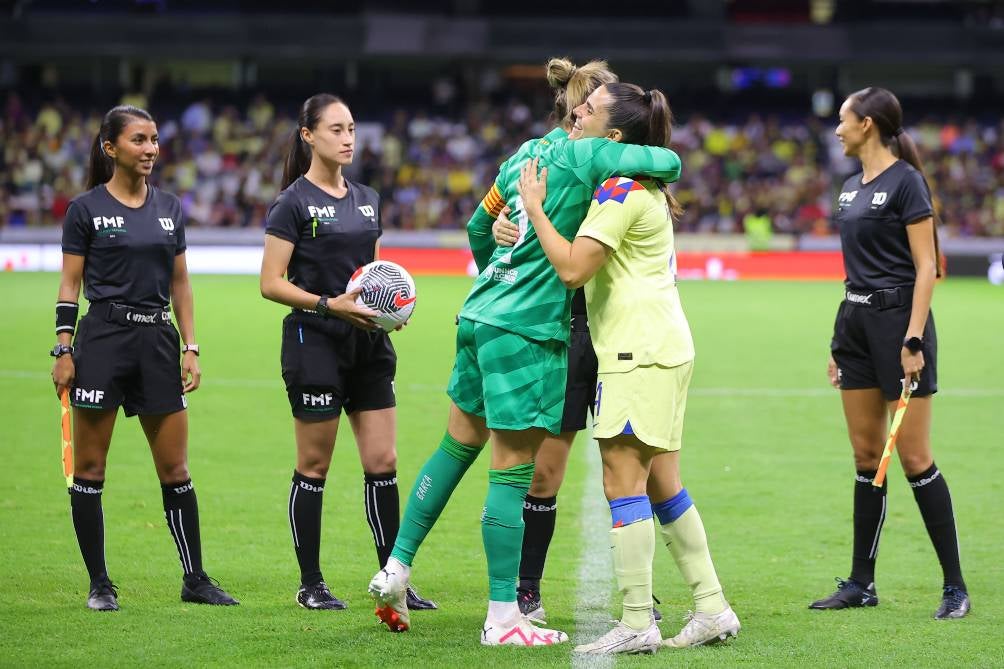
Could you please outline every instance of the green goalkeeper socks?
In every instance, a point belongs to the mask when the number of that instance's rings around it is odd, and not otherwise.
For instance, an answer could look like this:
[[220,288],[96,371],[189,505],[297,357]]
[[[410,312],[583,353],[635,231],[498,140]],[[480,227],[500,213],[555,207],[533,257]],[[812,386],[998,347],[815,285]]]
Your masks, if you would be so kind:
[[481,447],[461,444],[446,433],[438,448],[420,470],[408,499],[407,506],[391,556],[410,567],[418,549],[434,525],[463,476],[481,452]]
[[534,470],[533,462],[499,470],[489,470],[489,484],[487,497],[482,518],[482,532],[489,577],[489,600],[495,602],[515,602],[524,526],[523,517],[523,503],[528,493]]

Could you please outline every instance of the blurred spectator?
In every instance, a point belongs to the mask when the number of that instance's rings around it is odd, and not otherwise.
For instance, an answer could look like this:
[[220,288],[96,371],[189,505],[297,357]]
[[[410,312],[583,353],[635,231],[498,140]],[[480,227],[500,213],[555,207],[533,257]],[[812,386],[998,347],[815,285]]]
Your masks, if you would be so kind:
[[[684,160],[683,178],[672,188],[686,211],[676,227],[681,233],[745,233],[760,244],[775,234],[824,235],[833,233],[830,215],[834,192],[857,165],[845,157],[831,130],[815,118],[787,118],[750,114],[740,122],[722,122],[695,115],[674,130],[674,147]],[[452,79],[437,79],[429,95],[432,109],[391,109],[376,117],[366,116],[349,176],[369,184],[382,195],[382,224],[389,229],[462,229],[495,177],[498,164],[526,139],[547,133],[548,99],[465,102]],[[262,227],[267,209],[276,196],[288,141],[294,129],[296,101],[274,101],[259,93],[243,106],[205,96],[172,111],[170,96],[153,97],[162,150],[153,180],[180,196],[191,225]],[[15,92],[8,93],[0,115],[0,225],[59,224],[70,199],[83,190],[88,151],[104,111],[80,112],[59,97],[32,108]],[[946,236],[1004,236],[1004,120],[990,126],[967,118],[925,118],[909,130],[920,146]]]

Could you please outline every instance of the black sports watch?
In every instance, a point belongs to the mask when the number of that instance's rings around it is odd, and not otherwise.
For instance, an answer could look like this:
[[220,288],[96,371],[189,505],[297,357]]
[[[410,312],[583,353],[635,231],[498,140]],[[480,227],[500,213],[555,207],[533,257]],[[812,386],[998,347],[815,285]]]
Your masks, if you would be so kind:
[[923,347],[923,340],[917,336],[904,338],[903,347],[914,354],[920,352]]
[[57,343],[50,352],[51,357],[58,358],[65,354],[72,354],[74,351],[74,347],[70,345],[60,344],[62,343]]
[[319,299],[315,307],[315,310],[317,314],[324,318],[328,317],[329,313],[327,302],[329,297],[323,294]]

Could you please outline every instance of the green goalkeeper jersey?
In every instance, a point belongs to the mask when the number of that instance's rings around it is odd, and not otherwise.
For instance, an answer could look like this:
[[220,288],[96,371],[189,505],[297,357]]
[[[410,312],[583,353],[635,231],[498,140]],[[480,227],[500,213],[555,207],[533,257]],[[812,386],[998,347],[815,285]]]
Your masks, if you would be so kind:
[[[469,238],[480,273],[461,310],[461,317],[507,330],[535,340],[569,340],[571,291],[566,288],[547,258],[528,219],[517,191],[521,168],[526,161],[539,157],[539,166],[548,168],[545,212],[559,233],[570,241],[574,238],[589,208],[594,191],[603,181],[614,175],[645,175],[667,182],[677,181],[682,165],[677,154],[669,149],[618,143],[606,139],[592,138],[569,141],[566,132],[558,128],[540,139],[528,141],[501,166],[494,185],[468,224]],[[506,204],[511,208],[510,219],[519,226],[519,237],[514,247],[498,247],[488,256],[494,245],[490,231],[491,223]]]

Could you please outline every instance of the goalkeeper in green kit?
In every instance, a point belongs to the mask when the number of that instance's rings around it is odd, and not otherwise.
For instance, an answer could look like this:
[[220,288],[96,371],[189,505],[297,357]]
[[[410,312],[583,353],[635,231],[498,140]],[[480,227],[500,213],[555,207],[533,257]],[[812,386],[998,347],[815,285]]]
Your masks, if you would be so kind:
[[447,431],[438,448],[417,476],[390,560],[371,580],[369,589],[376,602],[378,616],[392,631],[406,631],[410,624],[405,598],[413,558],[461,479],[488,440],[492,443],[488,493],[482,517],[482,531],[489,575],[489,605],[480,640],[483,645],[545,646],[569,640],[564,632],[536,627],[520,613],[515,597],[523,530],[523,504],[534,472],[533,456],[546,435],[559,433],[563,409],[572,292],[566,288],[547,259],[527,218],[517,191],[522,164],[535,158],[549,167],[547,215],[564,238],[573,239],[589,207],[595,187],[614,174],[647,175],[668,183],[679,179],[680,158],[670,149],[623,144],[597,138],[582,138],[559,127],[543,138],[528,141],[501,166],[496,182],[469,224],[469,229],[486,230],[504,205],[510,208],[509,218],[520,225],[520,237],[512,248],[499,247],[486,259],[484,239],[471,238],[480,273],[461,310],[457,335],[457,353],[447,392],[452,400]]

